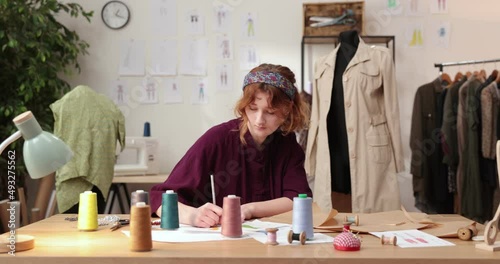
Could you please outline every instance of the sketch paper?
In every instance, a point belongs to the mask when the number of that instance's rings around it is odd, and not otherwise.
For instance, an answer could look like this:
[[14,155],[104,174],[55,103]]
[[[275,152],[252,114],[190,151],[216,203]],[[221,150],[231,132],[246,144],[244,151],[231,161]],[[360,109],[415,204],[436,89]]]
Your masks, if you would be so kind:
[[177,69],[177,42],[173,40],[164,40],[160,41],[153,41],[151,44],[151,68],[148,73],[152,75],[176,75]]
[[369,233],[379,238],[383,235],[389,237],[397,236],[397,246],[404,248],[413,248],[432,247],[451,246],[456,245],[443,239],[437,237],[418,230],[401,230],[397,231],[377,232],[371,232]]
[[132,76],[144,76],[145,72],[145,46],[144,41],[136,40],[131,39],[131,40],[121,42],[121,54],[119,70],[119,75]]
[[205,24],[204,21],[204,17],[198,9],[193,9],[186,12],[184,22],[184,27],[186,32],[191,35],[203,35],[204,33]]
[[448,12],[448,1],[446,0],[431,0],[430,6],[430,10],[432,14],[447,14]]
[[155,35],[163,37],[167,36],[169,37],[177,35],[177,4],[176,0],[151,0],[151,9],[150,13],[152,28],[153,35]]
[[214,5],[213,12],[213,17],[214,25],[213,27],[215,32],[226,33],[230,31],[231,27],[231,11],[229,6],[225,4],[221,3],[220,4]]
[[401,0],[387,0],[387,11],[388,11],[390,15],[401,15],[403,12],[404,8],[401,2]]
[[216,86],[217,91],[231,91],[233,87],[233,70],[232,65],[228,64],[218,64],[216,67]]
[[158,103],[159,86],[160,82],[159,83],[159,78],[150,76],[146,76],[143,80],[142,87],[143,91],[143,95],[140,102],[144,104],[154,104]]
[[125,105],[127,101],[128,97],[128,88],[126,82],[122,81],[124,80],[113,80],[111,83],[110,90],[110,94],[111,98],[116,105]]
[[160,86],[163,87],[164,95],[164,103],[168,104],[181,103],[183,102],[183,98],[181,90],[181,88],[177,79],[175,78],[166,78],[168,79],[164,79]]
[[193,39],[191,40],[183,40],[181,47],[181,59],[179,73],[187,75],[198,75],[205,76],[207,71],[207,63],[208,45],[208,41],[205,39]]
[[425,2],[420,0],[407,0],[406,13],[409,16],[422,16],[428,14],[428,7],[426,10]]
[[449,22],[443,22],[441,23],[440,23],[435,31],[436,46],[439,47],[447,49],[449,47],[450,39],[451,27],[451,23]]
[[242,38],[245,40],[250,40],[255,39],[256,36],[258,31],[257,22],[257,17],[256,13],[252,12],[246,12],[241,18],[241,28],[240,32],[242,33]]
[[256,50],[255,46],[251,45],[241,45],[240,48],[240,69],[243,70],[250,70],[255,67],[259,65],[259,57]]
[[419,23],[415,23],[417,24],[411,24],[407,26],[406,33],[405,32],[406,42],[408,47],[417,48],[422,48],[425,42],[423,36],[424,36],[423,29],[423,25]]
[[216,49],[217,53],[216,54],[216,58],[220,60],[232,60],[233,58],[233,47],[232,40],[230,37],[226,36],[217,36],[216,41]]
[[208,92],[207,78],[200,78],[193,81],[192,80],[191,89],[191,100],[192,104],[208,104],[208,99],[209,101],[207,90]]

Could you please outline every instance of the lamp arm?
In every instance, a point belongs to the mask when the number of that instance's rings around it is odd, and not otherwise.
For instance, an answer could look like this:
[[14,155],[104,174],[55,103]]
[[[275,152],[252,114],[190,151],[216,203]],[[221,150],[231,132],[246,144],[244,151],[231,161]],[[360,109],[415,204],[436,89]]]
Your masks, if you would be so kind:
[[21,131],[16,131],[15,133],[10,136],[4,141],[0,144],[0,154],[4,151],[6,147],[18,139],[22,136]]

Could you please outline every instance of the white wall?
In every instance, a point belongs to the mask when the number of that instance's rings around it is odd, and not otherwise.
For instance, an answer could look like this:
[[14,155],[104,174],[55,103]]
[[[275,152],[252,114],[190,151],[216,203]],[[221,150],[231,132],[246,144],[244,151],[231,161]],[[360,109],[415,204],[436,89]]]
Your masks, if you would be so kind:
[[[150,122],[153,136],[160,139],[161,172],[168,173],[191,145],[205,130],[214,125],[233,117],[232,106],[240,95],[242,78],[246,72],[240,70],[238,60],[238,47],[242,44],[255,44],[261,56],[259,61],[286,65],[294,71],[300,88],[300,45],[302,34],[302,6],[304,2],[328,2],[324,1],[269,0],[187,0],[177,1],[178,21],[178,36],[155,36],[150,29],[150,1],[124,0],[131,10],[132,18],[128,26],[118,31],[107,29],[101,19],[101,10],[106,1],[89,1],[77,0],[87,10],[94,10],[94,17],[91,23],[87,23],[83,18],[71,19],[62,16],[60,20],[70,28],[75,30],[90,44],[89,55],[81,57],[82,73],[68,78],[73,87],[79,84],[87,85],[107,95],[110,82],[118,78],[119,50],[120,41],[132,38],[149,42],[153,40],[167,39],[182,40],[188,37],[183,33],[181,21],[187,10],[197,8],[206,18],[205,36],[209,41],[208,68],[209,92],[210,102],[206,105],[190,105],[190,90],[183,90],[185,103],[172,105],[159,104],[149,105],[130,104],[125,108],[127,136],[141,136],[144,122]],[[500,20],[498,13],[500,2],[493,0],[483,0],[477,1],[459,0],[447,1],[450,13],[437,15],[428,13],[423,16],[407,16],[404,11],[408,9],[409,1],[400,0],[403,10],[402,15],[394,15],[385,8],[387,0],[370,0],[365,2],[365,33],[369,35],[396,35],[396,66],[399,95],[402,133],[405,152],[407,172],[402,174],[400,178],[403,200],[406,208],[414,209],[409,170],[409,132],[414,94],[419,86],[436,78],[439,71],[432,66],[436,62],[441,62],[500,58],[498,27]],[[232,15],[233,22],[232,35],[234,43],[235,60],[230,62],[234,67],[234,90],[224,93],[215,91],[215,34],[212,30],[212,5],[223,2],[234,8]],[[257,38],[253,41],[244,41],[240,39],[240,17],[248,12],[258,13]],[[413,23],[423,23],[425,46],[419,49],[406,47],[405,29]],[[451,37],[449,49],[439,48],[433,44],[436,27],[442,21],[451,22]],[[444,69],[453,77],[457,70],[465,71],[484,67],[489,74],[497,66],[493,64]],[[307,51],[314,55],[307,62],[312,63],[316,57],[328,53],[333,47],[307,47]],[[143,79],[138,77],[119,77],[132,85],[139,85]],[[186,76],[179,76],[181,84],[186,84],[194,77]],[[429,9],[430,0],[421,0],[419,4]],[[146,66],[150,61],[149,50],[146,50]],[[310,69],[306,75],[306,81],[310,80]]]

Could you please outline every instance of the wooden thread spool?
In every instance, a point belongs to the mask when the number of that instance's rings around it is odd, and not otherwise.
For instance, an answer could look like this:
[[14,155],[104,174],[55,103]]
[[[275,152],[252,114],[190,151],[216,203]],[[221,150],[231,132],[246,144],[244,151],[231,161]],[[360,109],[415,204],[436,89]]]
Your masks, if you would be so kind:
[[135,205],[132,205],[131,209],[130,224],[130,232],[129,247],[131,251],[151,251],[152,247],[152,238],[150,212],[150,206],[145,204],[144,202],[139,202]]
[[276,228],[268,228],[266,229],[267,235],[267,239],[266,244],[271,245],[278,245],[279,243],[277,241],[277,237],[276,232],[279,230]]
[[471,224],[471,225],[464,227],[458,229],[457,234],[459,238],[460,239],[466,241],[471,240],[474,235],[475,237],[478,233],[478,231],[476,227],[476,223]]
[[392,236],[390,237],[382,235],[380,239],[382,245],[392,245],[396,246],[397,244],[397,238],[396,236]]
[[356,226],[360,225],[359,224],[359,219],[358,215],[354,215],[356,216],[345,216],[344,218],[344,222],[348,222],[355,225]]
[[299,233],[293,233],[292,229],[291,231],[290,229],[288,236],[288,241],[290,245],[292,242],[293,241],[300,241],[301,244],[304,245],[306,240],[306,233],[303,231]]

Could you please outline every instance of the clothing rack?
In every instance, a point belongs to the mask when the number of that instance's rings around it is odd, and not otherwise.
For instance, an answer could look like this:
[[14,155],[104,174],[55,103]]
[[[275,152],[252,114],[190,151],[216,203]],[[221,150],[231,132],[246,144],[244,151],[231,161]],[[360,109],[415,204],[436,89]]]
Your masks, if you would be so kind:
[[489,63],[500,62],[500,59],[492,59],[490,60],[474,60],[457,62],[453,62],[437,63],[434,64],[435,67],[439,68],[439,72],[442,73],[443,71],[443,67],[452,66],[466,65],[475,64],[480,64]]

